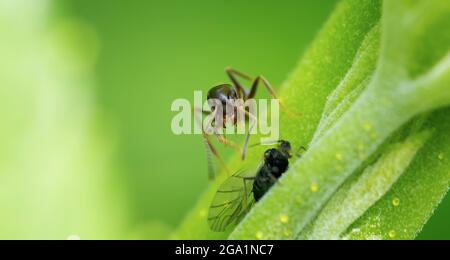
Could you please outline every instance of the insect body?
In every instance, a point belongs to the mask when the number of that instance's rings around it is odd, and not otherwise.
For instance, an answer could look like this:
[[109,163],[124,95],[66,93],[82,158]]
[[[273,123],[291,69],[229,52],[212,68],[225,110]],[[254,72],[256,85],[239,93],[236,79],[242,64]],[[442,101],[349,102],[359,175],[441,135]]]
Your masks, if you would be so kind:
[[[206,111],[200,108],[193,108],[194,112],[198,112],[205,115],[209,115],[213,113],[217,113],[216,106],[222,105],[222,114],[218,114],[221,118],[221,122],[211,122],[213,126],[213,133],[219,142],[227,146],[234,148],[240,152],[242,160],[244,160],[251,131],[254,127],[256,123],[256,116],[246,109],[243,104],[246,100],[254,99],[259,85],[261,82],[272,98],[278,99],[270,83],[263,76],[259,76],[253,78],[241,72],[229,68],[225,71],[233,84],[221,84],[209,89],[207,97],[211,111]],[[244,143],[242,147],[228,139],[224,135],[219,133],[219,128],[225,128],[227,122],[233,125],[239,124],[238,112],[244,113],[245,117],[243,120],[250,121],[249,129],[246,135]],[[219,163],[226,169],[225,163],[215,148],[212,144],[209,136],[202,127],[202,134],[208,154],[208,166],[210,180],[215,177],[212,171],[212,163],[209,154],[211,154],[218,159]],[[238,78],[241,78],[252,82],[250,89],[245,88]],[[279,103],[282,108],[287,111],[281,103]],[[197,123],[202,124],[197,117]],[[233,109],[227,109],[231,107]],[[216,103],[218,100],[219,104]]]
[[266,150],[264,154],[263,161],[254,174],[243,171],[237,172],[226,180],[224,182],[217,191],[209,210],[208,221],[210,229],[217,232],[224,231],[230,224],[237,223],[244,217],[254,203],[260,200],[266,193],[277,181],[288,168],[289,164],[289,158],[291,158],[291,146],[289,142],[281,140],[278,147]]
[[285,141],[281,141],[280,145],[278,149],[273,148],[266,151],[264,155],[264,164],[260,167],[254,180],[253,187],[253,194],[255,201],[257,201],[262,198],[264,194],[268,191],[282,174],[287,171],[289,163],[288,159],[291,158],[291,147],[289,142]]

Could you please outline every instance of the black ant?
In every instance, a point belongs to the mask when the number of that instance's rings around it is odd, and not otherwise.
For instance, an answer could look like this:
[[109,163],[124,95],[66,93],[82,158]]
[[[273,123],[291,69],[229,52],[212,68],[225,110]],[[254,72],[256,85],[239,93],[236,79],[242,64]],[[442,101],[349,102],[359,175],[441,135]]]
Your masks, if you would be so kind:
[[[225,71],[232,84],[222,84],[215,86],[208,91],[207,98],[211,111],[206,111],[199,108],[194,108],[194,112],[199,112],[209,116],[212,113],[216,113],[215,108],[215,102],[221,102],[217,105],[222,105],[223,108],[232,106],[232,109],[223,109],[223,113],[221,117],[223,123],[217,122],[211,122],[214,126],[214,134],[219,142],[227,146],[235,149],[241,153],[241,159],[244,160],[247,150],[250,135],[256,123],[256,117],[241,104],[243,103],[235,102],[239,100],[246,101],[254,98],[256,94],[260,82],[262,82],[265,88],[273,99],[278,99],[270,83],[262,76],[258,76],[254,79],[246,74],[230,68],[226,68]],[[244,120],[247,121],[251,120],[248,131],[246,135],[243,147],[228,139],[224,135],[219,133],[216,127],[226,128],[226,122],[231,122],[234,126],[240,123],[237,114],[238,111],[245,115]],[[202,135],[208,155],[208,168],[210,180],[214,178],[214,173],[212,167],[212,161],[209,155],[211,153],[214,155],[224,169],[227,169],[223,160],[215,148],[212,144],[208,133],[206,133],[201,122],[197,122],[202,126]],[[238,77],[252,82],[250,89],[247,89],[239,82]],[[279,103],[281,108],[291,114],[283,105],[280,101]]]

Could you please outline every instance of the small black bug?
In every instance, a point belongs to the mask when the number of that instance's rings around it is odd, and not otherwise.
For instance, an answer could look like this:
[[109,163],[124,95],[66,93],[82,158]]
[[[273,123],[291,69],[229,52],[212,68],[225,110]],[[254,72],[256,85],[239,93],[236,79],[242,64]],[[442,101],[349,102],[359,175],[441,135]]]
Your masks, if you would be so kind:
[[[219,232],[224,231],[230,224],[237,223],[243,218],[255,202],[259,201],[267,192],[288,169],[289,165],[289,160],[292,156],[291,153],[291,146],[288,141],[280,140],[277,148],[272,148],[265,151],[261,165],[257,168],[256,172],[240,171],[234,174],[223,182],[219,189],[218,189],[209,209],[208,219],[208,223],[211,230]],[[302,146],[301,149],[306,150]]]

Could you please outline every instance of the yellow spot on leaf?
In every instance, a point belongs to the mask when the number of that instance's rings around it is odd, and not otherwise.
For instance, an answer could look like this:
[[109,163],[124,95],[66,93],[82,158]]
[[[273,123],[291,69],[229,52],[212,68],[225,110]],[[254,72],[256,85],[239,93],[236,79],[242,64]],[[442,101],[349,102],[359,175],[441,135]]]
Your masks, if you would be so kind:
[[392,200],[392,204],[394,207],[398,207],[400,204],[400,199],[399,198],[395,198]]
[[286,215],[284,214],[280,216],[280,222],[284,224],[288,223],[289,219],[290,218]]
[[260,232],[257,232],[255,237],[256,237],[257,240],[259,240],[263,239],[263,233],[259,231]]
[[206,217],[207,213],[206,210],[202,209],[199,213],[199,216],[202,218]]
[[367,122],[363,124],[362,127],[364,131],[369,132],[372,130],[372,125],[369,123]]
[[396,236],[396,231],[395,230],[391,230],[391,232],[390,230],[388,234],[389,238],[394,239]]
[[343,157],[341,153],[336,153],[336,155],[335,156],[338,161],[342,161],[343,159]]
[[312,183],[310,187],[311,192],[315,193],[316,192],[319,190],[319,185],[316,183]]

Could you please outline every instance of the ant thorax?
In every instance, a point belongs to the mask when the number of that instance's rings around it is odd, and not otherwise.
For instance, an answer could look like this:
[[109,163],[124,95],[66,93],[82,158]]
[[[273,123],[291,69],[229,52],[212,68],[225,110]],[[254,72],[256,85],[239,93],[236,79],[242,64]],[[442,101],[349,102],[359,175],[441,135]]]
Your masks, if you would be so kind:
[[243,123],[247,120],[249,120],[249,113],[253,115],[257,114],[257,104],[254,99],[246,100],[236,98],[234,99],[228,99],[224,101],[223,99],[208,99],[207,101],[209,106],[211,110],[210,120],[211,124],[210,125],[216,130],[233,126],[235,126],[239,123]]

